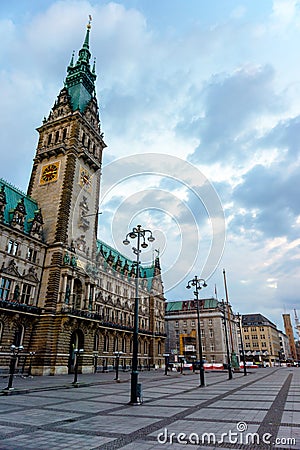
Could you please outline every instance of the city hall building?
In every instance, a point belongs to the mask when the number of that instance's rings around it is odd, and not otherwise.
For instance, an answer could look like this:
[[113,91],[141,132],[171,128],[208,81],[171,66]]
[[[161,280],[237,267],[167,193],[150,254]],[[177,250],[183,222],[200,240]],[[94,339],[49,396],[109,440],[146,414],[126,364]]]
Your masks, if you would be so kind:
[[[75,350],[84,350],[79,362],[79,370],[86,373],[107,368],[114,363],[114,352],[122,352],[121,364],[128,367],[131,363],[134,315],[136,264],[97,238],[98,207],[99,203],[102,154],[106,146],[101,131],[95,87],[95,65],[90,65],[91,54],[89,48],[90,23],[87,27],[85,39],[76,61],[73,56],[68,67],[64,86],[60,92],[49,115],[38,129],[39,138],[27,193],[25,194],[6,181],[0,180],[0,370],[8,372],[11,345],[24,346],[19,354],[17,369],[26,373],[30,365],[33,374],[50,375],[72,373],[74,366]],[[138,362],[141,367],[159,366],[164,362],[165,334],[164,325],[165,301],[159,260],[157,256],[150,267],[139,266],[139,309],[138,313],[139,337]]]

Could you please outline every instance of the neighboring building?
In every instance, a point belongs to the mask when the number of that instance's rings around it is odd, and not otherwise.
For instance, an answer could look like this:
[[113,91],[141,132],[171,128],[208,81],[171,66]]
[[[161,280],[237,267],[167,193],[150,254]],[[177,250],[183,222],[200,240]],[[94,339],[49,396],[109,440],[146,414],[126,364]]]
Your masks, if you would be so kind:
[[299,340],[295,342],[297,357],[298,364],[300,361],[300,342]]
[[250,361],[272,365],[279,362],[280,342],[277,328],[275,324],[259,313],[257,314],[248,314],[242,316],[242,328],[244,343],[246,359]]
[[288,337],[290,349],[291,357],[292,360],[297,361],[297,353],[295,344],[295,340],[292,326],[290,314],[284,314],[282,315],[283,319],[285,332]]
[[[192,362],[196,357],[199,358],[198,340],[197,315],[196,300],[187,300],[185,301],[170,301],[166,303],[166,311],[165,316],[167,337],[166,348],[166,352],[171,355],[171,360],[178,361],[178,355],[184,355],[187,362]],[[209,363],[227,363],[227,355],[225,335],[223,320],[223,314],[220,309],[221,303],[215,298],[199,300],[200,314],[200,323],[203,359]],[[229,350],[230,354],[238,352],[237,323],[230,307],[229,306],[230,326],[228,319],[227,321]]]
[[280,343],[280,350],[279,359],[279,363],[284,362],[291,357],[289,342],[288,336],[280,330],[278,330],[278,334]]
[[[53,374],[73,372],[74,363],[74,349],[85,349],[78,369],[83,372],[92,372],[100,365],[105,368],[114,362],[114,351],[123,351],[122,363],[127,366],[131,361],[136,269],[135,262],[127,259],[116,250],[97,239],[97,229],[102,153],[106,146],[101,132],[95,88],[95,63],[91,69],[89,45],[90,23],[76,63],[73,56],[67,71],[67,77],[50,113],[39,128],[39,140],[34,161],[27,196],[2,179],[0,188],[0,368],[8,371],[11,344],[25,346],[17,365],[23,370],[28,370],[30,352],[34,352],[32,367],[32,374]],[[151,267],[140,267],[139,338],[139,365],[162,365],[165,343],[164,314],[165,303],[159,258],[155,258]],[[124,237],[128,231],[124,224]]]

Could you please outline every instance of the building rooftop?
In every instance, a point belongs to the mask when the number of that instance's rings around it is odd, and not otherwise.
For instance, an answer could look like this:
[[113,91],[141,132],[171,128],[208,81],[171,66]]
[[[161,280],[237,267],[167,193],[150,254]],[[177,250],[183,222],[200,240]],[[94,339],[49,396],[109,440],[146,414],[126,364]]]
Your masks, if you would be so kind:
[[[131,273],[132,271],[136,272],[136,262],[122,255],[119,251],[102,241],[97,238],[97,251],[102,254],[106,261],[110,263],[111,267],[116,270],[118,270],[122,273],[126,272]],[[140,277],[147,279],[147,287],[149,291],[151,290],[153,277],[155,276],[155,269],[159,266],[159,261],[157,257],[151,266],[144,266],[140,265]]]
[[261,314],[259,313],[255,313],[253,314],[248,314],[242,315],[242,325],[245,326],[270,326],[274,328],[278,327],[268,319]]
[[23,231],[27,234],[29,234],[32,226],[32,222],[39,211],[39,208],[37,202],[17,188],[11,184],[1,178],[0,181],[0,205],[3,216],[3,223],[7,225],[11,225],[12,223],[13,215],[16,209],[19,208],[23,211],[25,217]]
[[[166,314],[173,312],[195,310],[196,308],[196,301],[194,300],[182,300],[180,301],[170,301],[166,303]],[[213,298],[209,298],[207,299],[199,299],[199,303],[200,309],[212,309],[217,307],[219,303],[217,299]]]

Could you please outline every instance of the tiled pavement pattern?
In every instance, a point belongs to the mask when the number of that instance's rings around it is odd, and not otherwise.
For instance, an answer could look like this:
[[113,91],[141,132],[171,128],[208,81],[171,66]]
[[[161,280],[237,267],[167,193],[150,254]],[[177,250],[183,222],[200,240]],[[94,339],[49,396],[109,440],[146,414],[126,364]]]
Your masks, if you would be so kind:
[[[206,373],[206,387],[199,389],[199,375],[190,373],[184,376],[173,372],[167,377],[161,372],[142,372],[138,378],[143,385],[144,403],[140,406],[129,406],[129,374],[121,373],[122,383],[114,383],[113,374],[79,375],[80,388],[71,387],[71,377],[35,377],[31,379],[15,379],[16,395],[0,396],[0,449],[26,450],[77,449],[121,449],[132,450],[167,449],[248,449],[300,449],[300,368],[266,368],[253,371],[246,377],[241,374],[235,374],[233,380],[227,380],[227,373]],[[6,386],[7,380],[0,378],[0,389]],[[245,444],[247,432],[249,443]],[[261,441],[264,435],[266,442]]]

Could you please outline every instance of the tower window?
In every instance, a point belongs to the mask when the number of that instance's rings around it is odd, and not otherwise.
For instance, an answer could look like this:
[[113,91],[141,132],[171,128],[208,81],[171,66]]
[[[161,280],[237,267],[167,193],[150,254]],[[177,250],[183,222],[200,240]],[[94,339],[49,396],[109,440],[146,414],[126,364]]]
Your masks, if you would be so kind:
[[84,145],[85,144],[85,140],[86,136],[84,132],[82,135],[82,144]]
[[59,131],[56,131],[55,138],[55,142],[56,144],[59,140]]
[[3,277],[1,280],[0,287],[0,298],[3,300],[8,300],[9,295],[11,286],[11,280],[7,278]]
[[32,285],[26,284],[24,284],[23,287],[21,297],[21,303],[29,305],[28,304],[30,303],[30,299],[32,290]]
[[66,139],[67,135],[67,131],[66,127],[63,131],[63,141]]
[[8,245],[7,252],[10,254],[15,256],[17,253],[19,244],[16,242],[12,240],[9,240]]
[[52,134],[50,133],[48,137],[48,145],[50,145],[52,140]]
[[27,259],[30,261],[35,262],[36,260],[37,255],[37,251],[31,248],[28,248],[27,255]]

